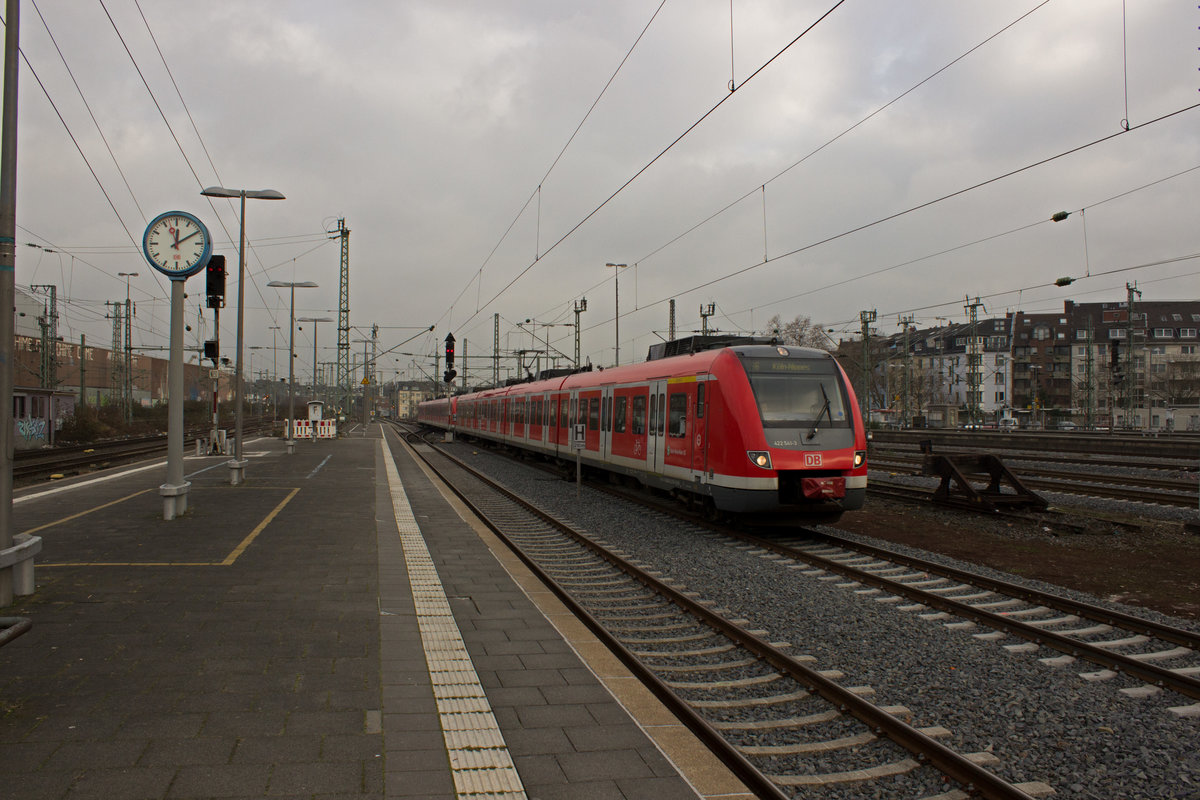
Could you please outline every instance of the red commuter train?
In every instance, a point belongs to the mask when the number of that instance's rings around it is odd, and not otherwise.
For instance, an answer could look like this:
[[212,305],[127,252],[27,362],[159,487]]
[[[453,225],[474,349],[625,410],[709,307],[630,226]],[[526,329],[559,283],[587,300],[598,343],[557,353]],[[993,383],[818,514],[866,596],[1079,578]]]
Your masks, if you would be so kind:
[[506,444],[565,461],[574,459],[573,428],[584,432],[583,464],[620,474],[719,511],[740,514],[788,512],[834,515],[863,506],[867,484],[866,433],[853,390],[839,363],[826,351],[774,344],[771,340],[694,337],[654,346],[646,363],[573,373],[424,402],[419,406],[418,421],[424,425]]

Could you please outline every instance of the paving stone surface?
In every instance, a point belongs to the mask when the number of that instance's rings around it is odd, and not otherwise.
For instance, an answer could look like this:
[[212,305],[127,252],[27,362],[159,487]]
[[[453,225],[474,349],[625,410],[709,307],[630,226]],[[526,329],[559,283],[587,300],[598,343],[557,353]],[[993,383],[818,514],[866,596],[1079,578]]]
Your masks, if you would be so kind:
[[[0,611],[1,616],[30,616],[34,630],[0,650],[0,800],[255,798],[452,798],[454,787],[419,635],[404,557],[392,512],[377,425],[336,441],[301,442],[289,457],[279,441],[249,442],[245,485],[230,487],[224,459],[188,459],[189,512],[164,522],[158,486],[165,478],[165,465],[13,505],[17,531],[35,530],[44,540],[35,593]],[[680,798],[696,796],[401,448],[393,446],[393,457],[458,624],[530,798]]]

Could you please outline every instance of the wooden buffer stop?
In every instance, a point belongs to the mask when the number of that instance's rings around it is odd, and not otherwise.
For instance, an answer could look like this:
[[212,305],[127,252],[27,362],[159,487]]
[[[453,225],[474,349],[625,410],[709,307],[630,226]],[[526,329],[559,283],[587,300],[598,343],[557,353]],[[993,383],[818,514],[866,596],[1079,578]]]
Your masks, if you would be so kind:
[[[945,455],[933,453],[931,442],[923,441],[920,448],[924,456],[923,474],[940,477],[941,483],[932,496],[933,502],[983,511],[996,512],[1008,509],[1031,509],[1041,511],[1048,507],[1047,501],[1027,488],[994,454],[957,454]],[[984,489],[977,487],[986,482]]]

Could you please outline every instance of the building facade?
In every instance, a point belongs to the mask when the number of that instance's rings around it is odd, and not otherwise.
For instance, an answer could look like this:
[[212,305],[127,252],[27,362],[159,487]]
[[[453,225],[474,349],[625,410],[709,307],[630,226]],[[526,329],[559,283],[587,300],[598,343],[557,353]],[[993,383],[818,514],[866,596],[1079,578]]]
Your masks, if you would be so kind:
[[[1081,304],[1068,300],[1060,313],[1021,313],[924,329],[912,328],[885,338],[869,349],[871,385],[867,387],[872,421],[901,426],[957,427],[964,424],[997,425],[1003,420],[1013,420],[1023,428],[1070,427],[1155,431],[1200,430],[1200,301],[1139,301],[1132,290],[1128,301]],[[853,358],[861,342],[844,343],[844,357]]]

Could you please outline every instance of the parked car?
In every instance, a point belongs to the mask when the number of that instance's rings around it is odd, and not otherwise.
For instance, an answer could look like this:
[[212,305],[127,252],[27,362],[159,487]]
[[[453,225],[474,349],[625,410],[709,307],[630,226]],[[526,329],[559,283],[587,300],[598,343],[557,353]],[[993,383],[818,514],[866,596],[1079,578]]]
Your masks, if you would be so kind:
[[1070,421],[1063,421],[1056,424],[1056,429],[1060,431],[1074,431],[1078,429],[1075,423]]
[[1018,427],[1018,423],[1016,419],[1012,418],[1003,418],[999,420],[998,425],[999,430],[1004,431],[1015,431]]

